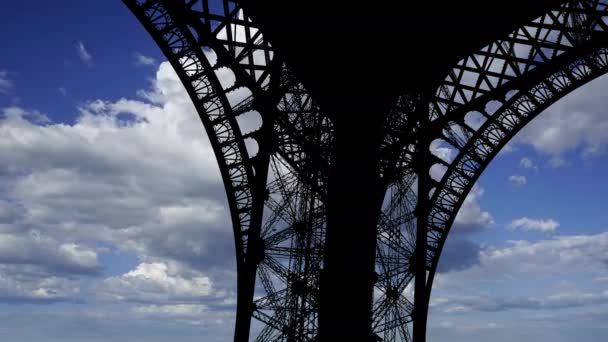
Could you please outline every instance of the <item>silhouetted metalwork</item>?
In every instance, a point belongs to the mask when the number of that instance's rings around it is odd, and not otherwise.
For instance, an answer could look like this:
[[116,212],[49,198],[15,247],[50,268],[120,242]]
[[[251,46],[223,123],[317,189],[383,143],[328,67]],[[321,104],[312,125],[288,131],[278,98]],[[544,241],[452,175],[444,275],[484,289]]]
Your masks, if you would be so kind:
[[[350,126],[341,120],[332,104],[326,112],[278,49],[278,52],[246,11],[257,4],[225,0],[123,0],[155,40],[179,76],[196,107],[216,155],[226,191],[234,230],[238,278],[235,341],[326,341],[343,335],[329,324],[343,327],[349,323],[327,314],[320,320],[319,312],[339,312],[340,308],[329,308],[340,301],[329,296],[340,273],[327,265],[342,265],[326,258],[341,253],[357,253],[341,247],[338,239],[328,244],[328,210],[336,210],[336,179],[331,177],[350,154],[341,154],[338,128]],[[410,87],[381,113],[381,131],[372,189],[381,195],[373,231],[375,251],[372,274],[361,264],[361,289],[370,293],[367,298],[351,298],[354,310],[363,313],[363,327],[352,327],[365,332],[360,340],[424,342],[431,289],[441,252],[457,213],[473,185],[493,158],[520,129],[553,103],[575,89],[608,71],[608,7],[606,0],[553,1],[544,14],[485,46],[464,48],[466,52],[447,74],[418,89]]]

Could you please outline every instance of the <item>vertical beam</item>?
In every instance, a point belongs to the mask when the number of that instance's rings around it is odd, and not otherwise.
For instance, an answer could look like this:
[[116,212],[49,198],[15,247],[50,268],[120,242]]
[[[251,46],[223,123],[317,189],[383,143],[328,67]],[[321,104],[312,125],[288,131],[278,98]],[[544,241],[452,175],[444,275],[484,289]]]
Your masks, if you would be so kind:
[[[335,123],[335,142],[328,180],[327,221],[324,268],[321,275],[318,342],[339,341],[359,341],[366,342],[375,341],[371,330],[373,299],[373,290],[376,279],[375,270],[375,256],[377,227],[383,195],[379,185],[379,159],[383,117],[376,110],[357,108],[356,96],[344,99],[342,120]],[[366,115],[369,119],[363,120]]]
[[253,202],[251,220],[251,224],[248,237],[247,250],[243,273],[243,279],[239,281],[237,301],[240,301],[237,306],[237,312],[235,324],[235,342],[248,342],[251,328],[251,320],[254,309],[254,298],[256,278],[256,274],[258,263],[265,250],[264,242],[261,238],[261,230],[263,222],[264,209],[267,190],[266,186],[268,177],[270,154],[271,148],[268,148],[265,143],[272,141],[269,137],[273,134],[272,129],[272,122],[265,122],[261,129],[261,135],[265,138],[259,142],[260,146],[260,151],[255,157],[251,158],[256,174],[254,181],[252,194],[253,198]]
[[426,99],[422,99],[417,107],[417,117],[419,120],[419,126],[417,148],[415,159],[415,164],[418,180],[417,206],[415,212],[417,217],[416,236],[416,247],[414,259],[415,287],[413,318],[413,342],[426,342],[427,317],[428,313],[427,278],[427,269],[426,265],[427,253],[427,243],[428,219],[430,208],[429,192],[431,188],[429,171],[431,166],[430,153],[430,144],[432,135],[429,129],[429,118],[428,111],[429,105]]
[[253,311],[253,303],[254,287],[256,270],[255,265],[252,265],[245,263],[243,271],[238,274],[238,278],[237,285],[237,310],[236,315],[234,341],[237,342],[247,342],[249,339],[249,335],[251,323],[251,315]]

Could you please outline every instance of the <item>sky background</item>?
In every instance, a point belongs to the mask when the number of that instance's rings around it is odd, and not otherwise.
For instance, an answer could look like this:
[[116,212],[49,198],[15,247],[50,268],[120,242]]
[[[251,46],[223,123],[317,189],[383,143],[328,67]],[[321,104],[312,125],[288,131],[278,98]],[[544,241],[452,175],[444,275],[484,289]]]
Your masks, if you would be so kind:
[[[197,115],[174,72],[146,32],[120,1],[61,1],[5,2],[0,3],[0,214],[0,339],[4,341],[225,341],[231,339],[235,298],[234,250],[225,197],[215,159]],[[604,176],[608,171],[608,98],[608,78],[601,78],[583,87],[544,112],[509,144],[488,168],[465,203],[446,246],[432,296],[429,335],[430,341],[518,341],[522,342],[605,341],[608,337],[608,221],[604,196],[608,191]]]

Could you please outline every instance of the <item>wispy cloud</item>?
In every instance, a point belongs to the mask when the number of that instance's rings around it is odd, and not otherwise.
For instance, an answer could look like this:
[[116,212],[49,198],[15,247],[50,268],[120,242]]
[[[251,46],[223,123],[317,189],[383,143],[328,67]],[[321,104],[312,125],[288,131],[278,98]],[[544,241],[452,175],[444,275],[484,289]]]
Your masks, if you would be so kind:
[[538,166],[533,162],[533,160],[527,157],[525,157],[521,159],[519,165],[521,168],[528,169],[538,170]]
[[88,51],[84,45],[82,41],[78,41],[77,46],[78,53],[81,60],[84,64],[88,65],[92,65],[92,56]]
[[560,224],[556,221],[552,219],[532,219],[527,217],[523,217],[512,221],[508,227],[511,231],[512,230],[520,229],[526,231],[554,232],[558,228]]
[[156,59],[152,58],[153,57],[146,56],[138,52],[136,53],[135,54],[135,64],[139,66],[155,66],[156,64]]
[[9,92],[13,87],[14,86],[12,81],[8,78],[8,72],[5,70],[0,70],[0,94],[8,94]]
[[508,181],[513,185],[518,186],[522,186],[527,184],[527,179],[525,176],[521,175],[512,175],[508,177]]

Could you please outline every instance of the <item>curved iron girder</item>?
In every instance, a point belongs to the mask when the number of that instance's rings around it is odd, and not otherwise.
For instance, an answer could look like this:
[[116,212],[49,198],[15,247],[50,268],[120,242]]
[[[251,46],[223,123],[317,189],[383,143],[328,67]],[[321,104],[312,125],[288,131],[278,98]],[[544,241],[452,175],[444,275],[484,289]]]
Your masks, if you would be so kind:
[[[259,280],[266,294],[257,300],[240,297],[237,311],[253,315],[266,325],[257,337],[260,341],[276,337],[277,333],[289,336],[295,332],[285,329],[286,311],[278,302],[288,300],[286,289],[275,289],[270,278],[279,276],[288,284],[289,270],[272,258],[286,257],[290,262],[304,255],[313,256],[319,269],[322,256],[319,252],[323,248],[322,223],[316,234],[310,234],[315,240],[311,251],[284,246],[285,241],[297,237],[290,229],[271,233],[272,224],[280,221],[279,212],[285,211],[285,203],[267,202],[267,207],[276,213],[268,218],[263,228],[260,215],[253,222],[259,226],[253,235],[248,228],[252,224],[254,205],[262,201],[260,187],[265,181],[257,163],[249,155],[243,141],[250,136],[258,140],[261,149],[278,153],[289,168],[294,169],[301,181],[312,186],[321,199],[325,194],[325,183],[332,142],[332,123],[320,111],[308,93],[283,64],[260,63],[252,59],[256,49],[262,50],[266,62],[274,57],[270,46],[262,40],[261,34],[244,15],[239,14],[238,2],[224,1],[218,13],[213,13],[207,2],[194,1],[180,2],[126,0],[127,4],[154,38],[174,67],[197,108],[215,151],[223,178],[233,219],[237,252],[238,282],[252,289],[254,284],[243,280],[248,245],[257,246],[256,241],[264,241],[264,262],[255,265]],[[412,303],[403,293],[412,276],[409,265],[413,247],[411,230],[413,217],[409,209],[403,212],[403,208],[413,207],[409,181],[398,187],[387,208],[379,225],[379,243],[377,253],[377,268],[379,276],[376,288],[380,296],[375,298],[374,331],[388,340],[396,340],[396,335],[409,339],[408,327],[397,323],[411,321]],[[274,122],[273,132],[243,134],[237,120],[240,115],[258,109],[265,122]],[[214,94],[220,101],[221,107],[213,108],[221,114],[205,112],[207,103],[213,97],[200,94],[201,79],[212,79],[214,87],[205,84],[204,89]],[[224,90],[215,73],[225,66],[235,73],[235,84]],[[226,93],[242,87],[249,89],[253,94],[239,103],[230,102]],[[268,183],[264,196],[283,191],[286,184],[280,185]],[[244,176],[231,172],[230,161],[239,160],[239,167],[245,169]],[[299,333],[298,340],[307,340],[314,336],[314,321],[305,334]],[[399,120],[403,121],[408,103],[404,101],[404,108],[397,108]],[[315,293],[316,271],[312,271],[310,287]],[[247,191],[247,203],[239,202],[243,191]],[[243,213],[249,213],[247,222],[238,221]],[[197,68],[193,71],[185,67],[186,63]],[[284,183],[293,183],[293,179],[280,179]],[[308,314],[314,316],[314,308],[308,308]],[[228,141],[224,140],[225,136],[233,137]],[[255,304],[253,308],[248,307],[249,302]],[[240,179],[235,187],[234,178]],[[220,129],[214,127],[218,124],[222,124]],[[228,149],[229,143],[236,146]],[[276,312],[269,314],[269,308]]]
[[[462,60],[439,89],[431,113],[434,139],[447,143],[447,147],[457,154],[453,160],[435,155],[434,165],[446,171],[436,183],[430,197],[431,209],[428,219],[429,226],[428,239],[429,246],[428,255],[429,269],[427,295],[429,299],[441,252],[459,210],[475,182],[496,155],[514,135],[545,109],[578,87],[608,72],[608,28],[604,22],[608,17],[608,2],[595,0],[581,1],[568,1],[559,10],[548,13],[510,35],[507,39],[496,42],[485,48],[479,53]],[[463,77],[464,71],[476,74],[475,88],[465,84]],[[526,57],[519,56],[520,43],[527,47]],[[495,65],[497,59],[502,68],[500,73],[490,71]],[[495,83],[488,83],[489,75],[497,78]],[[491,51],[495,48],[505,52],[501,55]],[[479,121],[477,126],[472,122],[475,115]],[[458,96],[466,101],[455,101]],[[448,93],[445,89],[446,85],[451,87]],[[450,109],[442,112],[441,107]],[[509,48],[499,48],[506,44]]]
[[[472,110],[484,107],[491,99],[502,98],[510,91],[525,86],[527,82],[545,74],[553,67],[552,61],[563,53],[581,47],[572,44],[589,35],[590,30],[602,31],[606,29],[606,23],[598,19],[604,10],[603,1],[592,0],[576,1],[563,1],[561,9],[551,11],[511,33],[508,37],[498,40],[461,60],[445,78],[437,84],[434,96],[430,102],[429,116],[431,121],[430,134],[439,135],[444,126],[450,122],[463,120],[464,116]],[[388,149],[392,151],[397,164],[388,164],[386,168],[394,167],[396,171],[392,175],[387,172],[388,182],[392,181],[411,167],[412,155],[415,150],[417,142],[416,134],[419,119],[415,117],[398,120],[398,130],[391,126],[391,120],[387,120],[385,141]],[[410,107],[410,112],[414,112],[413,102],[414,94],[404,94],[398,99],[396,108]],[[395,150],[401,151],[401,155],[396,158]],[[587,17],[596,19],[590,21]]]
[[457,121],[473,108],[481,107],[491,99],[504,96],[509,90],[519,88],[525,85],[534,73],[543,74],[538,69],[550,68],[555,58],[566,52],[580,48],[580,42],[586,39],[591,33],[606,30],[607,24],[600,18],[604,15],[605,5],[602,0],[567,0],[559,8],[548,12],[529,23],[517,29],[507,36],[492,43],[459,61],[443,80],[438,84],[434,100],[431,104],[430,116],[436,127],[445,125],[448,121]]
[[[259,204],[254,211],[255,202],[260,202],[261,193],[256,189],[255,170],[247,152],[243,137],[236,119],[235,109],[227,97],[227,91],[237,88],[224,89],[215,72],[218,68],[211,63],[191,32],[180,22],[175,20],[163,1],[135,1],[125,2],[154,39],[172,65],[193,102],[202,121],[217,159],[225,188],[232,218],[237,258],[237,305],[250,311],[254,289],[255,273],[252,269],[251,263],[247,263],[248,256],[247,245],[254,245],[259,238],[261,221],[258,217],[261,215]],[[237,312],[237,325],[249,325],[250,319],[248,314]]]
[[[565,1],[560,9],[549,12],[514,32],[508,37],[491,44],[461,61],[438,87],[434,97],[428,103],[430,124],[422,130],[419,118],[412,114],[418,111],[417,94],[406,94],[400,97],[393,114],[388,117],[385,129],[383,176],[388,185],[398,181],[400,176],[417,170],[416,155],[421,140],[419,134],[431,135],[432,140],[440,138],[457,147],[457,154],[468,140],[477,141],[470,145],[488,154],[487,139],[506,138],[495,131],[474,137],[477,131],[466,125],[466,115],[477,110],[486,115],[497,114],[500,110],[485,114],[485,106],[492,100],[512,99],[523,94],[527,88],[531,89],[540,82],[570,63],[570,68],[582,75],[587,67],[593,68],[594,62],[584,67],[571,61],[605,45],[606,15],[606,1],[587,1]],[[426,266],[429,272],[426,287],[426,304],[430,299],[431,290],[441,251],[457,213],[476,180],[495,154],[489,154],[484,166],[466,171],[468,167],[483,160],[476,155],[470,156],[463,152],[454,160],[443,160],[438,156],[431,155],[430,145],[427,152],[433,161],[427,172],[437,164],[447,170],[442,178],[432,181],[432,190],[429,195],[430,209],[428,219]],[[579,81],[574,88],[605,72],[596,69],[597,75]],[[567,84],[562,79],[556,78],[556,83]],[[458,167],[456,160],[463,160],[462,167]],[[498,151],[503,144],[494,146]],[[570,90],[557,87],[566,93]]]
[[216,70],[209,61],[190,39],[184,35],[179,23],[175,22],[161,1],[125,0],[126,4],[152,37],[170,62],[192,100],[204,126],[217,159],[228,198],[233,224],[237,257],[237,269],[241,269],[245,261],[246,236],[250,225],[253,196],[251,185],[255,176],[236,117],[233,107],[226,97],[226,93],[214,71]]
[[[222,28],[229,28],[236,35],[240,24],[249,23],[244,17],[238,18],[238,5],[227,9],[232,13],[232,18],[193,9],[197,1],[192,1],[186,4],[168,6],[161,0],[157,4],[141,2],[146,8],[156,10],[169,8],[173,18],[178,18],[183,36],[190,36],[190,42],[197,41],[193,46],[199,49],[203,46],[214,52],[218,62],[213,66],[216,70],[225,66],[234,71],[236,80],[235,89],[243,85],[252,91],[252,96],[233,106],[231,118],[260,107],[263,119],[269,118],[276,122],[272,139],[262,140],[261,148],[273,149],[278,146],[278,152],[291,168],[295,169],[300,178],[317,177],[316,192],[324,196],[324,175],[328,165],[332,134],[331,122],[320,112],[306,91],[284,65],[279,71],[267,72],[260,64],[252,69],[250,64],[240,65],[237,59],[252,55],[244,52],[247,45],[243,41],[233,46],[223,47],[228,42],[215,39]],[[392,240],[383,242],[385,238],[379,236],[377,267],[380,281],[376,285],[377,290],[384,295],[376,299],[376,307],[388,305],[391,312],[376,312],[374,320],[377,333],[386,335],[408,334],[405,326],[398,327],[395,316],[407,321],[411,320],[411,303],[405,296],[385,295],[398,290],[401,294],[411,279],[408,263],[412,252],[402,246],[396,250],[395,246],[404,245],[411,236],[403,234],[403,226],[412,223],[410,211],[400,217],[393,217],[398,210],[393,203],[392,207],[385,209],[384,219],[380,224],[379,232],[392,232]],[[259,336],[259,340],[270,338],[278,331],[285,330],[280,318],[273,317],[262,310],[272,307],[276,309],[279,296],[285,296],[287,291],[271,289],[270,272],[287,279],[289,271],[270,258],[268,265],[259,264],[258,276],[268,295],[264,296],[255,303],[260,310],[255,316],[266,324]],[[295,249],[278,246],[292,236],[292,232],[281,231],[277,233],[270,233],[270,229],[260,232],[260,239],[265,241],[265,252],[268,257],[292,257]],[[273,77],[280,80],[273,93],[264,86],[264,82]],[[199,20],[204,16],[217,21],[214,31]],[[285,204],[267,203],[276,212],[285,211]],[[260,72],[266,79],[253,81],[254,71]],[[296,255],[315,255],[314,251],[297,250]],[[316,250],[322,249],[322,237],[317,236]],[[181,67],[171,55],[167,55],[179,72]],[[395,197],[391,200],[403,205],[404,199]],[[273,94],[280,99],[274,108],[276,99],[267,99]],[[224,156],[216,152],[219,164]],[[231,37],[231,33],[226,33],[223,38]],[[394,255],[401,255],[399,263]],[[395,272],[396,267],[406,272]],[[263,145],[275,142],[276,146]],[[315,183],[305,179],[305,184]],[[266,222],[277,221],[271,217]],[[257,30],[253,37],[260,37]],[[397,241],[394,234],[401,234]],[[246,149],[241,149],[242,154],[246,154]],[[161,43],[167,37],[160,37]],[[278,315],[285,315],[284,309]],[[274,192],[281,191],[279,186]],[[243,139],[249,136],[241,134]],[[158,4],[165,6],[159,9]],[[187,89],[189,83],[184,82]],[[401,197],[405,192],[401,190]]]
[[[324,235],[324,209],[319,198],[323,197],[324,182],[319,161],[328,160],[327,147],[331,145],[332,125],[321,113],[304,88],[294,79],[285,65],[275,57],[269,43],[264,40],[261,33],[242,12],[237,2],[226,0],[210,3],[206,1],[148,1],[124,0],[153,37],[176,71],[189,94],[202,120],[217,158],[223,178],[232,217],[237,253],[238,290],[235,340],[243,341],[249,339],[250,319],[256,317],[265,324],[256,340],[279,339],[309,340],[314,338],[316,326],[316,297],[319,270],[321,266]],[[254,111],[260,115],[263,123],[260,129],[244,134],[238,120],[239,116]],[[215,73],[225,67],[234,73],[234,84],[225,86]],[[246,87],[252,95],[239,102],[230,99],[230,92]],[[255,158],[249,155],[245,141],[249,138],[255,140],[259,147]],[[261,297],[254,301],[256,273],[261,285],[256,288]],[[300,229],[305,224],[309,229]]]
[[[471,92],[470,87],[465,87],[457,93],[461,100],[457,100],[457,97],[455,96],[451,99],[455,101],[455,103],[463,104],[462,101],[463,95],[464,93],[466,99],[466,95],[471,97],[471,99],[475,99],[482,98],[482,96],[476,97],[474,96],[478,96],[474,93],[471,96],[467,91]],[[481,88],[478,89],[483,89],[484,85],[486,87],[491,84],[490,77],[496,77],[496,73],[492,73],[491,69],[490,72],[486,73],[489,75],[483,76],[486,78],[485,83],[484,83],[480,81],[481,77],[478,77],[477,85]],[[509,76],[514,76],[509,74],[510,72],[515,74],[517,73],[513,67],[512,66],[510,70],[506,67],[505,67],[501,70],[503,71],[505,76],[504,79],[508,81],[509,81],[508,75]],[[521,78],[512,78],[510,84],[517,84],[518,80],[521,80],[522,75],[522,70],[526,71],[528,71],[532,68],[526,68],[524,67],[523,69],[519,71],[518,76]],[[499,53],[488,50],[488,51],[492,52],[486,55],[486,57],[488,57],[492,59],[496,58]],[[454,114],[458,112],[459,111],[453,110],[455,111],[450,111],[449,114],[453,114],[454,115],[450,115],[449,119],[444,121],[446,122],[450,122],[450,120],[457,115]],[[497,89],[493,89],[491,96],[495,98],[496,94],[500,94],[501,89]],[[501,86],[505,83],[502,79],[498,79],[498,81],[493,85],[497,87]],[[504,53],[505,51],[510,51],[509,53],[514,51],[513,48],[507,49],[507,50],[503,47],[498,51]],[[441,94],[445,94],[446,92],[446,87],[451,86],[453,85],[449,84],[445,87],[441,88]],[[571,25],[575,30],[579,30],[580,31],[581,26]],[[518,63],[520,62],[522,58],[518,57],[512,59]],[[464,75],[461,71],[458,81],[462,81],[463,75]],[[382,256],[379,254],[378,258],[380,263],[384,262],[384,260],[382,260]],[[438,120],[437,123],[438,121],[437,127],[441,127],[442,120]],[[470,133],[466,133],[470,131],[466,131],[463,134],[467,135],[467,138],[470,138]],[[559,15],[553,14],[553,19],[552,20],[559,17]],[[191,5],[195,3],[197,1],[191,1],[187,4]],[[484,68],[487,68],[487,65],[493,66],[491,62],[490,64],[484,64]],[[438,259],[431,257],[431,262],[435,261]],[[534,61],[534,57],[530,51],[529,55],[532,56],[532,61]],[[462,107],[460,108],[465,108],[470,105],[472,104],[468,103],[467,106]],[[291,136],[289,134],[285,134],[286,138]],[[455,134],[447,134],[451,137],[455,136],[453,135]],[[549,25],[544,22],[540,24],[547,25]],[[531,37],[530,33],[528,31],[528,37]],[[503,87],[502,89],[510,89],[507,87]],[[409,149],[405,150],[410,152],[413,150]],[[517,40],[515,40],[516,43],[520,41],[521,39]],[[543,48],[547,49],[547,48],[546,44]],[[242,106],[242,108],[247,108],[247,106]],[[462,112],[466,114],[466,110]],[[575,32],[576,34],[581,33],[579,32]],[[483,103],[483,100],[478,102]],[[383,224],[381,221],[381,225]],[[387,290],[385,293],[388,292]],[[479,66],[479,64],[476,65]],[[437,117],[434,118],[437,119]],[[431,232],[433,232],[432,229]],[[537,37],[538,39],[538,34]],[[484,95],[486,94],[481,94]]]

